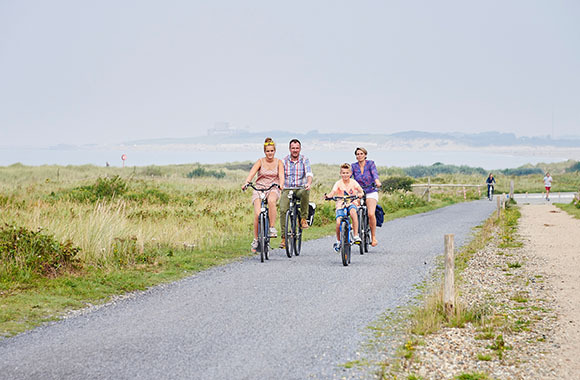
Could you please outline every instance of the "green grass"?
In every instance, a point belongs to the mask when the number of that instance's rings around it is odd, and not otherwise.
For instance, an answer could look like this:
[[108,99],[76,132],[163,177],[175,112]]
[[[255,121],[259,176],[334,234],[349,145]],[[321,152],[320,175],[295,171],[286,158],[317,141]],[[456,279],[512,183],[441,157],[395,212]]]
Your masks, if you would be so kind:
[[578,219],[580,219],[580,208],[576,207],[578,206],[572,202],[568,204],[558,203],[554,204],[561,209],[574,217]]
[[[252,238],[252,219],[251,194],[239,189],[252,163],[233,163],[220,165],[181,165],[122,168],[103,168],[89,165],[60,167],[56,166],[29,167],[18,164],[0,168],[0,224],[22,228],[20,235],[31,241],[40,239],[42,244],[61,248],[62,253],[73,255],[71,265],[53,260],[49,271],[45,271],[47,261],[39,262],[33,271],[22,265],[22,256],[19,250],[2,257],[0,268],[0,336],[10,336],[59,317],[67,311],[105,302],[112,296],[146,288],[163,282],[172,281],[205,269],[250,256],[249,245]],[[334,230],[334,208],[331,203],[322,201],[323,194],[329,191],[338,177],[337,166],[313,165],[316,178],[310,198],[318,205],[314,225],[303,234],[305,240],[331,235]],[[428,211],[462,201],[462,197],[444,193],[435,195],[431,204],[411,193],[396,192],[392,194],[381,194],[381,204],[386,209],[385,221]],[[279,238],[270,242],[274,248],[279,245]]]

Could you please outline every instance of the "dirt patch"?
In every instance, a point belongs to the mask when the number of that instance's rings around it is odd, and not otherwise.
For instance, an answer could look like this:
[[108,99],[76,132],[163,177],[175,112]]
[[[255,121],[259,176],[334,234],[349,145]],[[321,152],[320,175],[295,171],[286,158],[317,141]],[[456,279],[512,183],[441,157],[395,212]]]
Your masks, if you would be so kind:
[[550,359],[559,364],[559,378],[578,378],[580,372],[580,309],[580,220],[574,218],[566,213],[560,212],[552,205],[525,205],[521,207],[520,234],[526,241],[526,249],[530,255],[535,255],[543,259],[547,265],[541,270],[546,274],[546,279],[552,286],[557,305],[557,313],[558,319],[555,323],[554,340],[561,349],[550,354]]

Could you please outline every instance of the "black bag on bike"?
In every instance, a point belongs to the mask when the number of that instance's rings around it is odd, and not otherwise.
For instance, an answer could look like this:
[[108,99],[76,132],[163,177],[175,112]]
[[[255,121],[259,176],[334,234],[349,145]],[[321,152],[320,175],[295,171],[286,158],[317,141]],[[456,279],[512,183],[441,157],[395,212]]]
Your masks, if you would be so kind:
[[375,213],[376,219],[376,225],[379,227],[381,227],[384,221],[384,211],[382,207],[378,204],[377,204]]
[[309,208],[307,221],[309,226],[312,226],[316,208],[316,204],[312,202],[309,202]]

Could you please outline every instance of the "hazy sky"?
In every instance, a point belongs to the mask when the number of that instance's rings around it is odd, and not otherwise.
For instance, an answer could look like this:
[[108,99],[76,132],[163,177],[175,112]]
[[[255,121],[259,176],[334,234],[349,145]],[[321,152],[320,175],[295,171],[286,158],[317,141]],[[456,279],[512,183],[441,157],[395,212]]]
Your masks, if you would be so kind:
[[0,146],[15,145],[110,143],[132,139],[201,136],[218,121],[225,121],[235,128],[247,128],[253,131],[294,129],[299,132],[344,130],[392,133],[406,130],[476,132],[493,130],[521,135],[551,135],[553,113],[555,137],[580,132],[580,0],[502,1],[367,1],[363,0],[223,1],[158,1],[0,0]]

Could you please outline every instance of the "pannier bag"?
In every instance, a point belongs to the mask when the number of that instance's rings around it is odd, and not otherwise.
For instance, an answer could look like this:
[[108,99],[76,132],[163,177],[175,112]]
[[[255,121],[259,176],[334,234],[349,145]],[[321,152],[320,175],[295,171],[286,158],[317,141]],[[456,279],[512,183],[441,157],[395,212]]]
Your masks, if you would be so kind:
[[312,202],[309,202],[309,209],[307,221],[308,221],[308,225],[311,226],[313,223],[316,207],[316,204]]
[[376,225],[379,227],[381,227],[384,221],[384,211],[382,207],[378,204],[377,204],[375,213],[376,219]]

